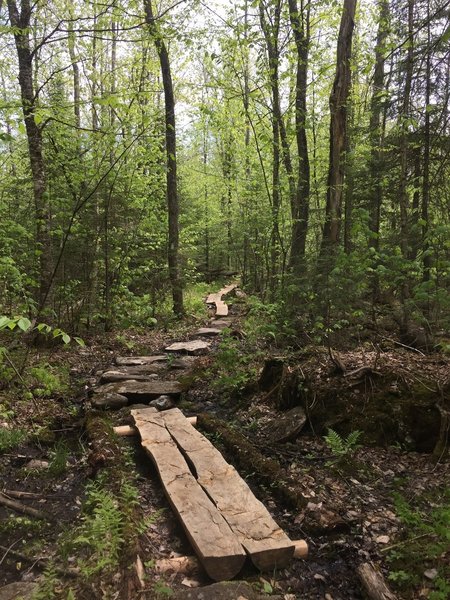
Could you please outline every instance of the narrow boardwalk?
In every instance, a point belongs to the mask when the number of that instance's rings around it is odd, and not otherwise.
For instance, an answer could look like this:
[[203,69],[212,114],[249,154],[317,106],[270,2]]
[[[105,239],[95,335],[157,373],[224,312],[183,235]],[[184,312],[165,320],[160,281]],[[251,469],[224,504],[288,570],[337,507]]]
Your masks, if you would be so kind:
[[191,340],[172,343],[164,348],[164,354],[131,357],[121,356],[116,358],[116,366],[105,371],[101,376],[92,398],[93,405],[114,408],[129,404],[136,428],[118,427],[116,432],[126,435],[139,433],[143,447],[157,469],[166,496],[198,558],[209,577],[216,581],[233,578],[241,571],[248,556],[259,571],[269,571],[286,566],[295,554],[304,556],[307,551],[306,543],[293,543],[276,523],[266,508],[254,495],[234,467],[227,463],[212,443],[193,427],[191,419],[187,419],[175,404],[182,394],[183,387],[178,381],[161,379],[167,369],[189,369],[195,362],[195,357],[210,352],[211,339],[219,335],[223,329],[232,325],[227,304],[222,299],[238,287],[234,282],[206,298],[207,307],[216,306],[215,319],[206,327],[198,329]]

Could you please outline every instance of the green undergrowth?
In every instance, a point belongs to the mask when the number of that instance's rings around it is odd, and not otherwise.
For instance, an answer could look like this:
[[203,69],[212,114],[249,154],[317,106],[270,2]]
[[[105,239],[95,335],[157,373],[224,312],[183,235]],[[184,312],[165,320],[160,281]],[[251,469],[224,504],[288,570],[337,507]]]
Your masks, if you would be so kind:
[[[139,546],[139,538],[161,515],[157,511],[145,517],[140,507],[136,475],[131,455],[125,443],[114,435],[109,420],[101,415],[94,415],[87,421],[86,428],[91,441],[96,436],[88,461],[95,466],[95,476],[86,483],[79,518],[61,533],[58,540],[53,565],[48,566],[33,600],[60,598],[77,600],[77,598],[96,597],[99,587],[107,591],[105,597],[112,597],[118,589],[117,577],[125,587],[128,576],[132,577],[132,568]],[[67,447],[61,442],[54,446],[49,470],[58,473],[65,469],[67,460]],[[77,577],[65,578],[62,572],[70,569],[77,573]]]
[[14,448],[20,445],[26,438],[27,434],[24,430],[20,429],[12,429],[4,427],[0,427],[0,453],[5,452]]
[[408,595],[419,589],[426,590],[428,600],[447,600],[450,596],[450,487],[427,495],[414,498],[414,504],[399,493],[395,493],[394,498],[396,512],[402,522],[403,530],[401,537],[387,552],[387,559],[390,565],[390,573],[389,578],[400,591]]

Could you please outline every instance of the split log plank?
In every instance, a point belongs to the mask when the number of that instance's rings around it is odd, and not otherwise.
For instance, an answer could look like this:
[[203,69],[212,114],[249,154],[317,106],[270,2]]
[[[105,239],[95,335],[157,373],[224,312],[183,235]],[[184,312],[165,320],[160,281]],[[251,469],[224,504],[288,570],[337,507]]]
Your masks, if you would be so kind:
[[235,282],[223,288],[217,292],[209,295],[206,300],[206,304],[214,304],[216,307],[216,317],[228,317],[228,306],[222,299],[222,297],[230,293],[239,286]]
[[240,476],[234,467],[227,463],[219,451],[199,432],[194,429],[179,409],[172,409],[151,417],[154,421],[166,426],[172,436],[194,467],[199,483],[213,501],[251,558],[256,567],[262,570],[285,567],[294,555],[294,544],[272,518],[265,506],[255,497],[245,481]]
[[167,355],[155,355],[153,356],[120,356],[116,357],[115,361],[118,366],[136,366],[145,365],[167,361]]
[[239,573],[245,561],[246,555],[240,543],[228,524],[193,476],[186,461],[165,426],[161,424],[160,415],[150,412],[145,409],[136,409],[131,412],[142,439],[142,445],[156,466],[167,497],[174,511],[178,517],[207,574],[216,581],[230,579]]
[[124,396],[131,400],[136,400],[141,401],[154,399],[162,395],[175,396],[179,396],[182,391],[182,387],[180,383],[176,381],[153,381],[149,382],[129,381],[105,384],[94,389],[94,394],[111,393],[116,393]]

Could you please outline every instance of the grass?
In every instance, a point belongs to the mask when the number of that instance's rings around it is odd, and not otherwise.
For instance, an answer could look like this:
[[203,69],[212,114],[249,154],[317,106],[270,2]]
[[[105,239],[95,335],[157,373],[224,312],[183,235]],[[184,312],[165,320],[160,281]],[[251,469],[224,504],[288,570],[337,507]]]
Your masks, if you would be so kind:
[[5,452],[14,448],[18,446],[25,440],[27,436],[26,432],[20,429],[11,429],[4,427],[0,427],[0,452]]

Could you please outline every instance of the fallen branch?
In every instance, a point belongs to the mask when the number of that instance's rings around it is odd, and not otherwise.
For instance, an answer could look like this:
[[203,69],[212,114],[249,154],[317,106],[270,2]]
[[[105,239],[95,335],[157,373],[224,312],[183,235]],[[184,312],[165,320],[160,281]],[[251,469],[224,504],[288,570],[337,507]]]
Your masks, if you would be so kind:
[[384,578],[380,572],[376,570],[372,563],[367,562],[358,566],[357,572],[364,590],[368,597],[372,600],[397,600],[397,598],[391,591],[386,584]]
[[9,498],[0,492],[0,504],[1,504],[18,512],[32,516],[38,519],[50,521],[53,519],[50,516],[41,511],[25,505]]
[[[18,560],[30,563],[32,563],[32,566],[37,566],[42,569],[48,568],[47,567],[52,558],[43,557],[41,558],[31,557],[24,554],[11,549],[12,545],[8,548],[0,545],[0,549],[5,553],[3,557],[1,563],[9,554],[13,557]],[[77,569],[73,568],[69,568],[65,569],[61,567],[54,566],[54,570],[59,574],[63,576],[78,577],[82,574]]]
[[376,370],[369,366],[363,366],[358,368],[344,374],[345,379],[346,378],[361,378],[366,376],[373,375],[380,376],[381,374],[380,372]]

